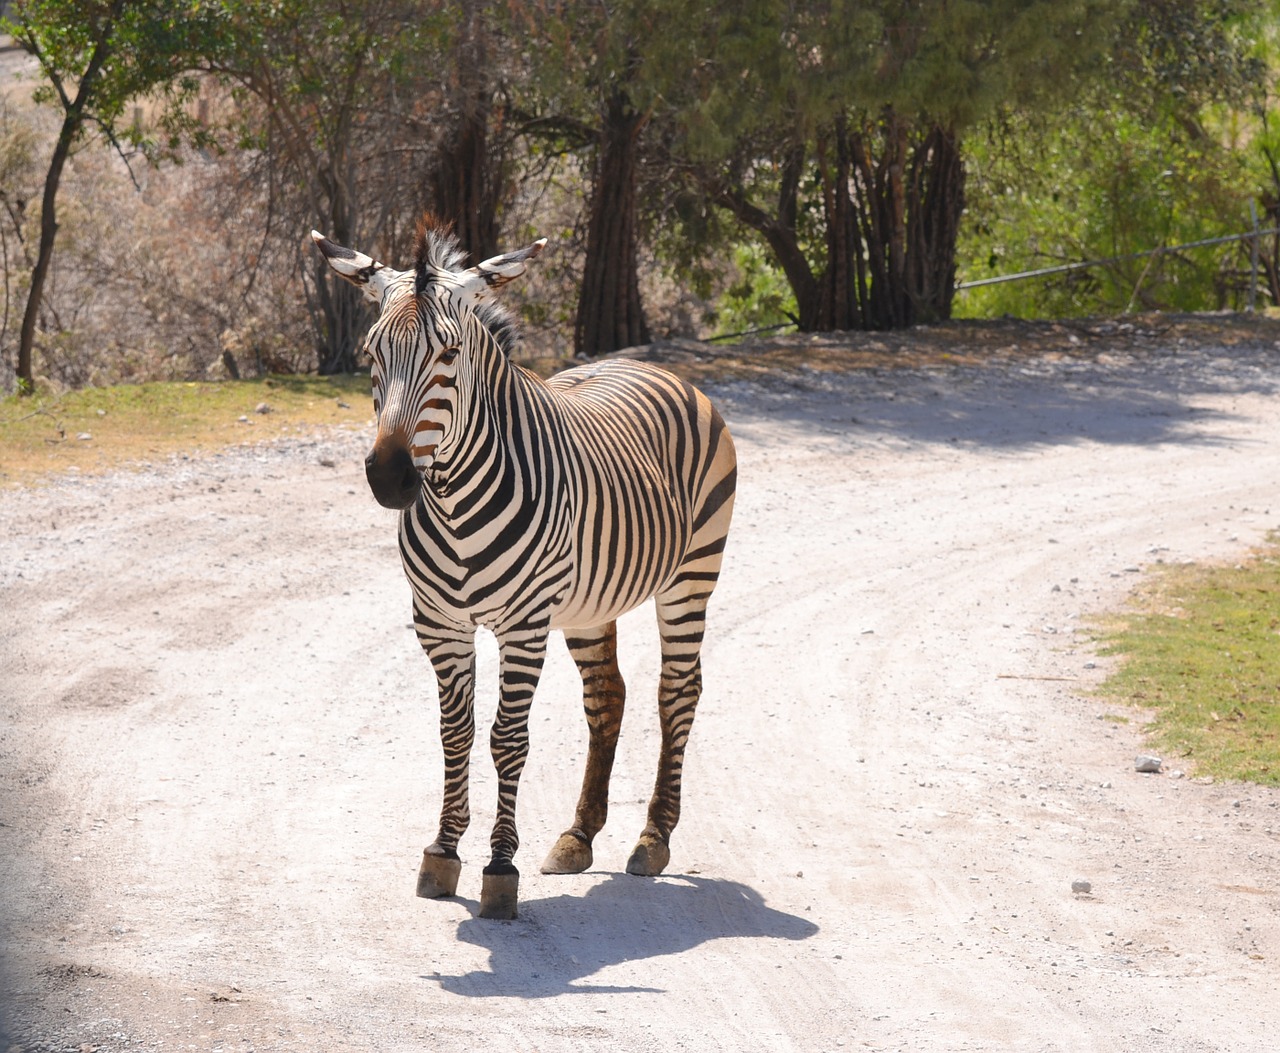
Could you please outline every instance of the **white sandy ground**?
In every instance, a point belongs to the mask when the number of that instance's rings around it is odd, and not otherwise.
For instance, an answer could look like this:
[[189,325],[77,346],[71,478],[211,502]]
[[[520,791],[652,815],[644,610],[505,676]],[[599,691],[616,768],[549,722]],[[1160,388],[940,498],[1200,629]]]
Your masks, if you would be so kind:
[[[586,745],[575,671],[556,643],[534,708],[532,753],[520,794],[522,914],[509,924],[475,917],[494,791],[480,734],[460,900],[427,902],[412,895],[420,848],[433,837],[441,772],[432,676],[411,634],[391,515],[373,504],[360,472],[367,434],[328,435],[0,496],[0,843],[11,1040],[20,1050],[697,1051],[960,1050],[1273,1051],[1280,1043],[1280,792],[1200,781],[1179,757],[1160,776],[1134,773],[1141,729],[1086,693],[1105,671],[1083,628],[1089,615],[1117,606],[1154,561],[1234,558],[1280,523],[1280,357],[1254,350],[1199,353],[828,376],[711,386],[739,442],[741,479],[734,531],[709,626],[704,682],[669,875],[650,881],[621,873],[642,819],[656,761],[656,640],[648,607],[627,618],[620,632],[631,701],[595,870],[576,877],[541,876],[537,863],[571,816]],[[483,647],[480,709],[487,724],[494,706],[495,648]]]

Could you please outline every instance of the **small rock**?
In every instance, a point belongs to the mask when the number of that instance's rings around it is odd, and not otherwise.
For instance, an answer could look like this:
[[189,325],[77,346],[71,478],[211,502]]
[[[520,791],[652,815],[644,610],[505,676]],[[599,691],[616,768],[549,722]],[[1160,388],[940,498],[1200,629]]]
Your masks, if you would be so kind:
[[1072,893],[1086,894],[1091,892],[1092,886],[1090,881],[1082,879],[1077,879],[1072,881],[1071,886]]
[[1135,771],[1142,773],[1156,773],[1160,772],[1162,764],[1161,758],[1151,755],[1138,755],[1135,759]]
[[1181,779],[1185,777],[1185,773],[1180,770],[1173,770],[1168,773],[1170,779]]
[[267,414],[273,411],[271,406],[265,402],[261,402],[255,408],[255,412],[259,414]]
[[248,423],[249,419],[246,415],[242,415],[237,418],[239,422],[244,423]]
[[320,465],[326,467],[331,468],[335,467],[335,462],[332,458],[326,457],[322,457],[318,460]]
[[337,406],[343,409],[347,409],[351,408],[348,403],[338,398],[337,402]]
[[85,432],[81,432],[83,433],[78,433],[76,437],[78,441],[90,441],[92,437],[91,433]]

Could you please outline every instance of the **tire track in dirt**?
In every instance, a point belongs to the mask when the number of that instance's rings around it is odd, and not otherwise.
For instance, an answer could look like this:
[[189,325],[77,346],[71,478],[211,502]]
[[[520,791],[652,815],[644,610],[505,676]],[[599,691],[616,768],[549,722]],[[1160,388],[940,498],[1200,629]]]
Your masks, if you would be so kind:
[[[1139,728],[1098,719],[1109,709],[1080,695],[1103,674],[1080,628],[1089,614],[1119,603],[1143,563],[1239,553],[1275,523],[1269,501],[1280,465],[1279,373],[1266,352],[1240,350],[1094,361],[1027,359],[1019,365],[819,374],[717,387],[742,455],[742,488],[722,582],[710,610],[705,694],[689,751],[685,808],[668,877],[638,882],[619,872],[642,821],[657,753],[656,638],[648,608],[627,617],[619,632],[630,703],[595,871],[566,879],[538,875],[536,864],[570,816],[586,744],[575,671],[562,647],[554,645],[533,714],[533,750],[521,789],[522,918],[508,925],[474,918],[494,785],[481,734],[474,763],[476,800],[459,901],[426,903],[411,896],[418,854],[434,826],[440,767],[430,669],[412,639],[390,517],[372,505],[360,479],[361,436],[333,437],[0,496],[3,850],[13,1023],[30,1047],[414,1050],[503,1044],[515,1050],[1117,1049],[1262,1051],[1280,1026],[1277,793],[1134,774]],[[480,721],[492,717],[497,651],[486,641],[480,653]],[[1092,896],[1071,893],[1074,877],[1092,880]]]

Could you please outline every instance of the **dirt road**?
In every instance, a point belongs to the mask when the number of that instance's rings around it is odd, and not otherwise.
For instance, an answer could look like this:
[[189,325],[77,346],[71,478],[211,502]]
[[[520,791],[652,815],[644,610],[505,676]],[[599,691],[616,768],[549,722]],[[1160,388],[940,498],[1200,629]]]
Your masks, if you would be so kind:
[[[586,744],[575,673],[562,644],[554,645],[534,711],[532,755],[520,793],[522,917],[508,924],[474,917],[495,785],[479,735],[475,765],[476,821],[465,843],[461,899],[428,903],[412,895],[419,854],[433,833],[441,773],[432,677],[411,633],[391,514],[374,505],[360,475],[366,434],[328,436],[0,496],[0,852],[12,1041],[22,1050],[719,1051],[766,1050],[1272,1051],[1280,1034],[1280,793],[1201,781],[1175,757],[1158,776],[1134,772],[1140,729],[1082,694],[1105,670],[1088,645],[1082,619],[1118,603],[1152,562],[1237,555],[1280,522],[1280,358],[1256,349],[858,373],[712,385],[739,442],[742,481],[728,559],[711,613],[705,679],[669,876],[647,881],[620,872],[642,821],[656,757],[656,640],[648,608],[628,617],[620,633],[631,700],[596,870],[576,877],[542,877],[536,865],[572,813]],[[486,723],[494,707],[496,650],[482,649],[480,707]]]

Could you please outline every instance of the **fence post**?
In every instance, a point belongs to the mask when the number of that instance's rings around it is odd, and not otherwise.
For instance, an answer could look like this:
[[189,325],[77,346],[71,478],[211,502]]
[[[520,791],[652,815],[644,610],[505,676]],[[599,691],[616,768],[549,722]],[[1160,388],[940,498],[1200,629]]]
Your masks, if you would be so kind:
[[1163,245],[1149,253],[1147,262],[1134,288],[1130,298],[1123,312],[1125,314],[1131,313],[1135,305],[1141,288],[1152,266],[1163,252]]
[[1256,300],[1257,277],[1259,261],[1259,221],[1255,202],[1251,197],[1249,204],[1253,230],[1251,238],[1251,272],[1248,296],[1248,312],[1254,312]]

